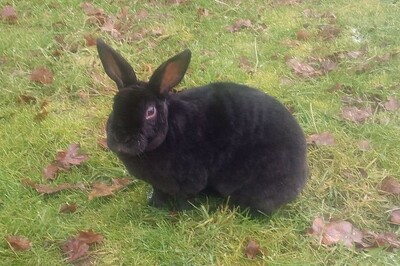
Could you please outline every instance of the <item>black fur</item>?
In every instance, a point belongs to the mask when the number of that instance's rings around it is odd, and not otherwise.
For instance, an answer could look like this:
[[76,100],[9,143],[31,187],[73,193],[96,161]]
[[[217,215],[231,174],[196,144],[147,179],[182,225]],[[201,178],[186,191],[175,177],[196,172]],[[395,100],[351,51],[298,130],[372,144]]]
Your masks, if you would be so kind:
[[[173,202],[181,208],[187,200],[205,192],[211,191],[224,197],[230,196],[230,201],[234,204],[267,213],[292,200],[300,193],[307,179],[306,147],[304,135],[297,121],[282,104],[272,97],[256,89],[232,83],[215,83],[174,94],[168,92],[181,81],[190,61],[190,51],[186,50],[163,63],[155,72],[148,83],[136,80],[135,74],[126,61],[121,62],[121,56],[99,39],[97,45],[100,57],[108,75],[117,83],[119,91],[115,97],[113,109],[108,121],[107,132],[108,147],[119,157],[132,175],[151,184],[154,189],[150,204],[163,207],[168,202]],[[156,108],[156,114],[153,118],[152,107]],[[122,85],[123,81],[130,81]]]

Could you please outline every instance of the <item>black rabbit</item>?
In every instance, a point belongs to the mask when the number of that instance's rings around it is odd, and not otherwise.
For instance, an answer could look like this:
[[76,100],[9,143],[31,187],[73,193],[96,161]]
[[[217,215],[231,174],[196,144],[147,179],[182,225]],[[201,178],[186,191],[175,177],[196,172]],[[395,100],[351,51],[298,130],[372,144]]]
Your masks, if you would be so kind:
[[117,155],[132,175],[153,185],[153,193],[149,203],[160,208],[174,202],[179,209],[189,199],[203,193],[211,193],[230,198],[230,203],[253,210],[269,213],[278,207],[293,200],[301,191],[307,179],[306,144],[302,129],[288,110],[274,98],[256,89],[233,83],[214,83],[176,93],[170,92],[182,79],[190,63],[191,53],[188,49],[169,59],[157,68],[148,82],[139,81],[129,63],[118,53],[98,38],[97,47],[100,58],[106,73],[116,83],[119,90],[114,99],[113,110],[109,117],[107,125],[107,145]]

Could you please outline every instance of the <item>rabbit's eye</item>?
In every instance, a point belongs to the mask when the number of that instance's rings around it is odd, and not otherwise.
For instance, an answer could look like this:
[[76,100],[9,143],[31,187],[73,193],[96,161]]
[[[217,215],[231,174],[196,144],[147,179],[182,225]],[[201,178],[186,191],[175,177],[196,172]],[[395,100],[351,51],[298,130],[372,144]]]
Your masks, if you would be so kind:
[[153,106],[149,106],[146,111],[145,119],[148,120],[154,118],[156,115],[156,108]]

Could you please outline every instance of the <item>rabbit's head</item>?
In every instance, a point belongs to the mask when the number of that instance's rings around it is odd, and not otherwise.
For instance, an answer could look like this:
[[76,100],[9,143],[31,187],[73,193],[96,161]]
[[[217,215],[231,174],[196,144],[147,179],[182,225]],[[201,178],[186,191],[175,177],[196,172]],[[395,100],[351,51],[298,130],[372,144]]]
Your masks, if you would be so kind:
[[101,61],[106,73],[117,85],[118,91],[114,99],[113,110],[109,117],[107,124],[107,143],[110,149],[117,153],[136,155],[155,149],[164,141],[168,131],[168,95],[171,89],[177,85],[182,79],[190,62],[191,54],[189,50],[185,50],[166,61],[158,67],[150,78],[148,82],[139,81],[133,69],[127,61],[118,53],[99,38],[97,41],[97,48]]

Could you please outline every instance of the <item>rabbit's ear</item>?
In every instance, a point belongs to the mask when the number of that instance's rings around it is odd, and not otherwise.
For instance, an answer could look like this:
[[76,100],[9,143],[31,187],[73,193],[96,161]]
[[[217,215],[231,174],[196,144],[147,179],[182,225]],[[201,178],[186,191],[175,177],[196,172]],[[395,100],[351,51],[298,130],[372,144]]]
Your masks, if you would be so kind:
[[97,39],[97,48],[99,56],[106,73],[117,85],[118,89],[124,88],[134,84],[137,83],[137,79],[135,73],[133,69],[130,65],[122,56],[100,39]]
[[151,77],[149,81],[149,87],[154,90],[161,94],[167,93],[174,87],[179,84],[185,74],[191,59],[191,51],[187,49],[182,52],[169,59],[158,67],[155,71]]

